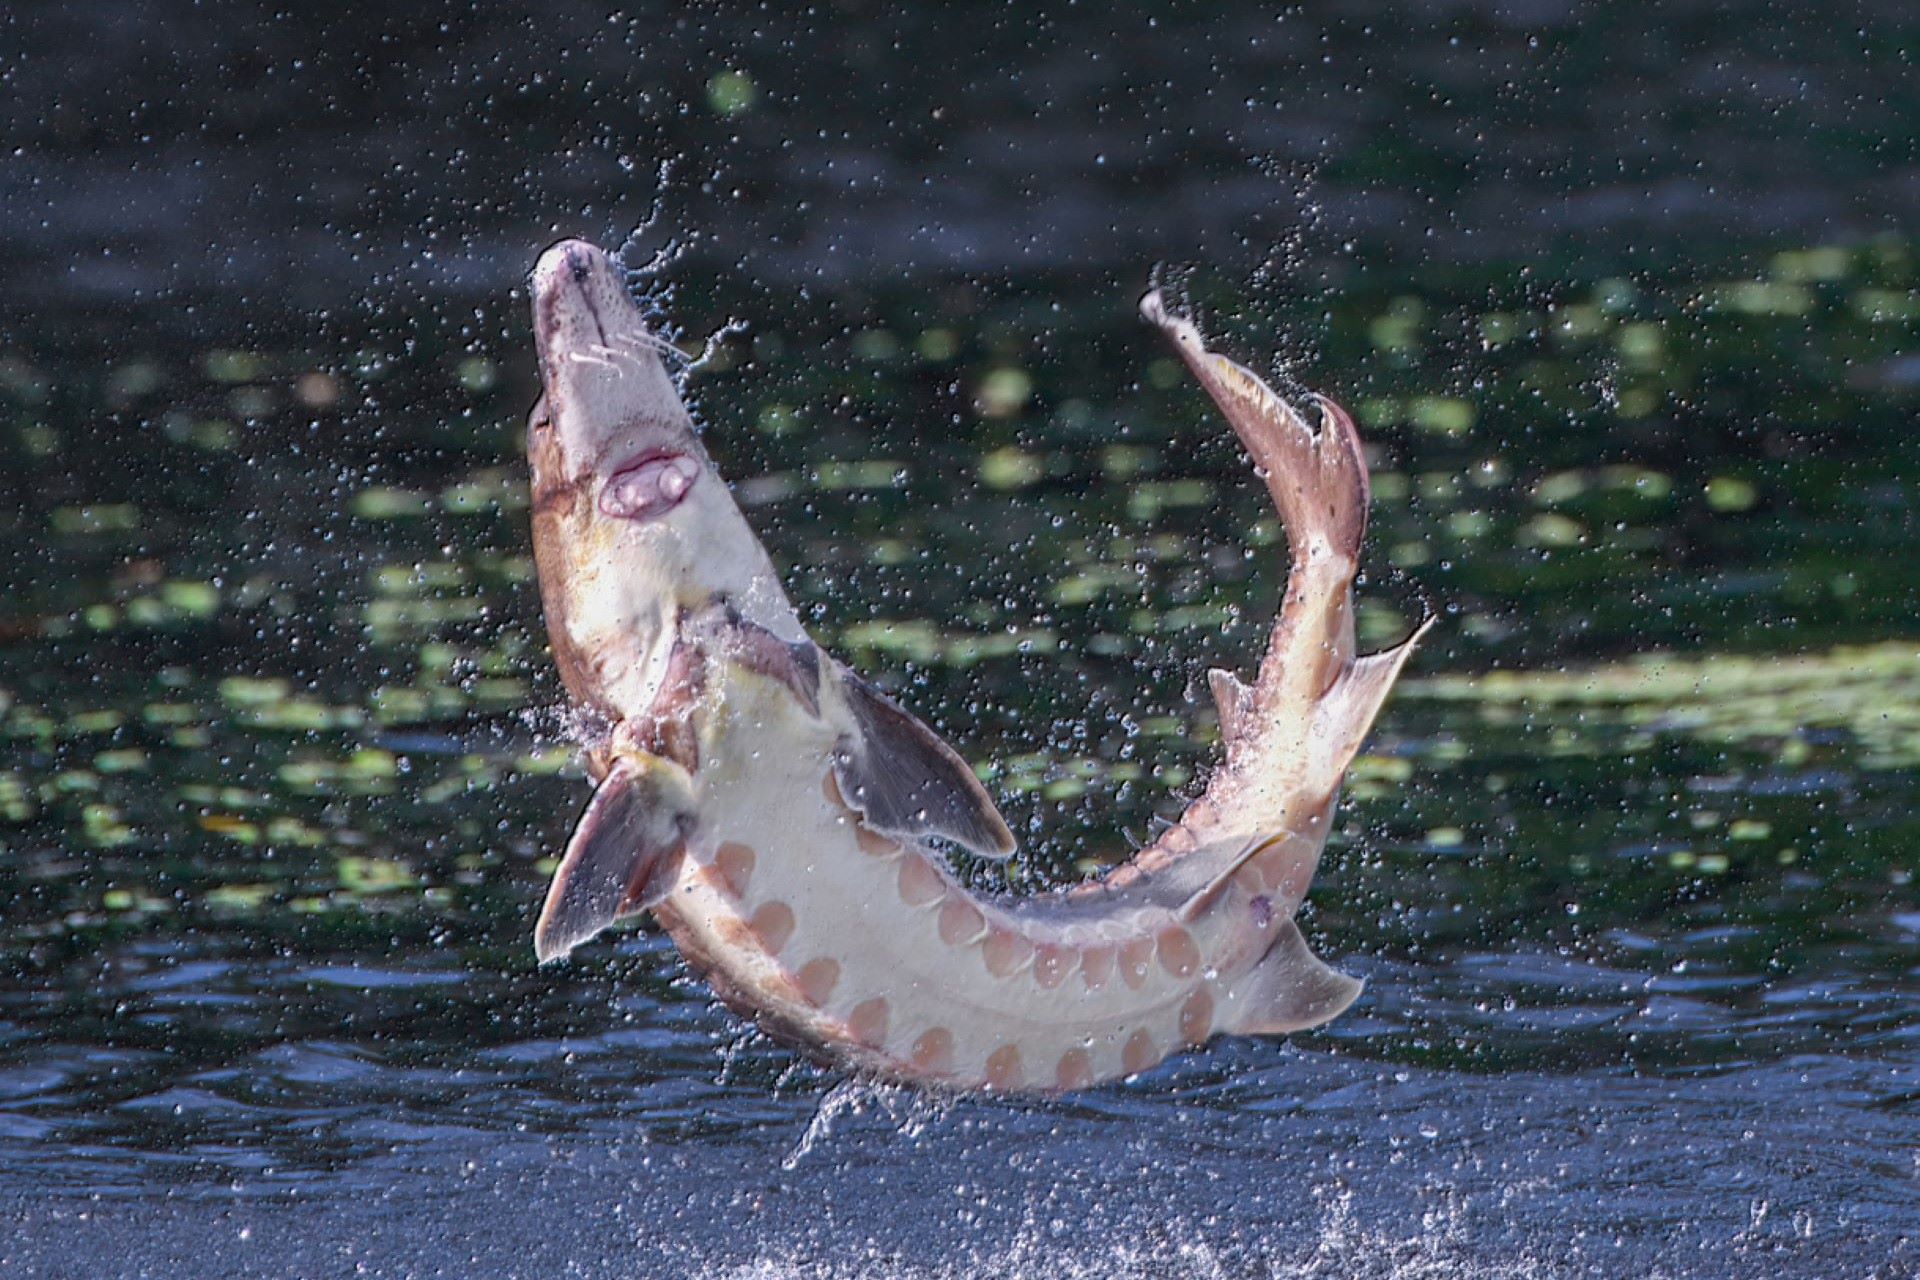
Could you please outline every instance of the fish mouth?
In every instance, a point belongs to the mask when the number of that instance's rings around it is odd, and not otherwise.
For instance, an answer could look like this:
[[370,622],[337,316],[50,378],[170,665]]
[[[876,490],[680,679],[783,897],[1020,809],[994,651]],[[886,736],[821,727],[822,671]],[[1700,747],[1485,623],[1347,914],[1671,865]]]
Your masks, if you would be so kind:
[[699,481],[702,468],[699,460],[687,453],[670,449],[654,449],[638,455],[610,473],[601,491],[597,505],[602,514],[619,519],[641,521],[657,519],[680,505]]
[[[700,452],[693,442],[692,423],[666,362],[679,354],[665,339],[651,332],[613,257],[586,241],[568,238],[542,253],[528,280],[545,410],[536,420],[550,422],[560,462],[571,476],[606,478],[603,511],[629,519],[647,518],[675,507],[698,476]],[[662,460],[669,453],[688,455],[692,462],[669,464]]]

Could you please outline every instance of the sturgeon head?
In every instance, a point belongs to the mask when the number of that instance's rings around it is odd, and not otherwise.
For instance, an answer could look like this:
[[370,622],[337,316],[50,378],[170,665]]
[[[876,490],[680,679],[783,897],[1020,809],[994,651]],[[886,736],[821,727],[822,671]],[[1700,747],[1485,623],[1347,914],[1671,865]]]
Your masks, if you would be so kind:
[[[1014,840],[973,772],[932,731],[817,649],[807,637],[766,555],[704,450],[667,364],[679,354],[648,327],[609,256],[589,243],[565,240],[543,253],[530,278],[542,394],[530,417],[527,447],[532,473],[534,547],[548,629],[557,666],[570,695],[611,730],[587,752],[587,766],[600,785],[569,842],[535,933],[541,959],[557,957],[616,920],[660,904],[693,847],[698,862],[711,842],[710,795],[744,761],[780,759],[813,773],[813,794],[830,768],[851,805],[872,821],[952,840],[992,858],[1010,854]],[[746,716],[753,707],[750,749],[703,741],[703,726]],[[795,797],[752,787],[745,806],[777,812]],[[740,673],[751,673],[777,695],[764,704],[743,693]]]
[[529,417],[527,448],[532,472],[534,547],[547,623],[561,677],[574,699],[614,722],[648,713],[667,674],[679,619],[721,598],[747,619],[787,641],[803,639],[799,623],[766,555],[704,449],[668,365],[681,355],[647,325],[613,260],[592,244],[568,239],[545,251],[532,272],[530,290],[543,393]]

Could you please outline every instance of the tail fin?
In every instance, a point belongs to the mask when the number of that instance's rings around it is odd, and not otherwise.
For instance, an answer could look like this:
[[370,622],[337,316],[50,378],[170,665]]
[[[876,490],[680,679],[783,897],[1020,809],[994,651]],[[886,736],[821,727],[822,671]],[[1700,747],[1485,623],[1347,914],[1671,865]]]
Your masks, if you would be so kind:
[[1296,566],[1329,556],[1350,566],[1357,560],[1370,498],[1367,470],[1357,431],[1350,417],[1331,401],[1316,398],[1322,419],[1317,434],[1290,404],[1247,368],[1208,349],[1192,321],[1170,313],[1157,289],[1141,299],[1142,314],[1168,334],[1182,358],[1228,420],[1249,453],[1280,514]]
[[[1327,835],[1339,783],[1427,622],[1395,649],[1358,657],[1351,595],[1370,497],[1366,462],[1354,423],[1336,404],[1320,398],[1317,431],[1253,372],[1207,349],[1195,325],[1171,313],[1156,290],[1141,300],[1142,314],[1166,332],[1250,454],[1284,524],[1290,557],[1286,594],[1257,678],[1249,688],[1224,670],[1209,673],[1227,747],[1226,763],[1174,827],[1131,865],[1192,891],[1184,910],[1204,912],[1232,877],[1255,871],[1260,903],[1290,913],[1304,896]],[[1295,922],[1282,918],[1260,960],[1225,980],[1218,1027],[1241,1034],[1281,1034],[1321,1024],[1340,1014],[1359,994],[1362,983],[1327,966],[1310,951]]]
[[1370,492],[1365,457],[1353,419],[1333,402],[1317,397],[1317,429],[1255,373],[1208,348],[1193,322],[1170,312],[1158,290],[1141,299],[1142,315],[1162,329],[1228,421],[1250,456],[1280,515],[1288,541],[1290,564],[1285,596],[1256,679],[1248,686],[1223,670],[1209,673],[1226,747],[1226,766],[1182,820],[1199,846],[1232,850],[1235,842],[1207,837],[1303,831],[1302,817],[1330,799],[1426,624],[1395,649],[1363,657],[1357,655],[1351,590],[1366,525]]

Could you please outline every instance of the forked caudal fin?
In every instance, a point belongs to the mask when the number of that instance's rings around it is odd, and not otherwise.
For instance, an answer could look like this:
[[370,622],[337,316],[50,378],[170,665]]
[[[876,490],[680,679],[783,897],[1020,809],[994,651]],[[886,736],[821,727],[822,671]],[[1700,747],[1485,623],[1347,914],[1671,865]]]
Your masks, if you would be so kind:
[[[1256,862],[1269,884],[1286,885],[1297,903],[1317,862],[1339,783],[1430,618],[1393,649],[1365,656],[1357,655],[1351,591],[1367,520],[1370,493],[1365,456],[1353,421],[1338,405],[1317,397],[1317,428],[1250,370],[1208,349],[1194,322],[1171,312],[1157,290],[1141,300],[1142,315],[1162,329],[1235,431],[1276,507],[1288,542],[1289,569],[1284,599],[1256,678],[1250,685],[1225,669],[1208,673],[1226,750],[1226,763],[1180,821],[1187,839],[1163,842],[1140,857],[1141,869],[1164,873],[1175,860],[1184,864],[1179,883],[1199,886],[1182,908],[1189,916],[1206,910],[1221,887],[1243,866]],[[1295,998],[1338,1012],[1359,988],[1315,961],[1295,935],[1278,940],[1259,972],[1287,971],[1293,977],[1272,986],[1272,1001]],[[1312,1026],[1311,1009],[1276,1007],[1270,1015],[1247,1013],[1250,1024]],[[1319,995],[1293,993],[1299,984]]]
[[1330,556],[1352,564],[1364,534],[1370,495],[1366,465],[1356,430],[1348,415],[1329,400],[1317,399],[1324,423],[1318,433],[1282,398],[1246,367],[1208,349],[1192,321],[1169,311],[1157,289],[1142,298],[1141,313],[1171,338],[1179,355],[1226,417],[1250,455],[1279,512],[1298,570],[1302,563]]
[[[1250,687],[1225,670],[1208,675],[1219,712],[1229,768],[1244,766],[1242,773],[1284,774],[1295,788],[1331,791],[1350,762],[1425,625],[1394,650],[1357,657],[1351,596],[1370,496],[1366,461],[1354,422],[1337,404],[1319,397],[1317,429],[1253,372],[1207,348],[1194,323],[1169,311],[1157,291],[1142,299],[1142,312],[1171,338],[1184,361],[1234,428],[1278,510],[1287,538],[1290,562],[1285,599],[1256,679]],[[1245,825],[1254,830],[1290,823],[1272,790],[1254,786],[1236,790]]]

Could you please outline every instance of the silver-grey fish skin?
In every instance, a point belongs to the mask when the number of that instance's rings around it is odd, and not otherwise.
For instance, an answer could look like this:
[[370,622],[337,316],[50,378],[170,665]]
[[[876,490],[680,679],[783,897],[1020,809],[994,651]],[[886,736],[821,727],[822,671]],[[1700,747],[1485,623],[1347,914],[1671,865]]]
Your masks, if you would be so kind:
[[988,858],[1011,854],[1014,840],[970,769],[926,727],[811,642],[765,553],[700,444],[665,361],[676,357],[647,327],[611,260],[593,245],[568,240],[541,257],[531,287],[544,394],[529,423],[535,553],[553,654],[570,695],[610,727],[584,746],[598,788],[556,873],[535,937],[542,960],[558,958],[619,919],[649,911],[718,996],[774,1033],[836,1063],[889,1078],[948,1089],[1058,1092],[1138,1073],[1217,1034],[1280,1034],[1325,1023],[1350,1005],[1361,985],[1313,956],[1293,920],[1321,856],[1341,779],[1422,630],[1382,654],[1355,654],[1351,592],[1369,502],[1365,460],[1351,419],[1322,399],[1316,429],[1249,370],[1207,350],[1197,330],[1149,293],[1141,310],[1166,333],[1247,448],[1285,523],[1291,560],[1283,607],[1253,683],[1214,671],[1226,756],[1204,791],[1157,840],[1096,882],[1023,898],[979,896],[960,883],[939,849],[948,840]]

